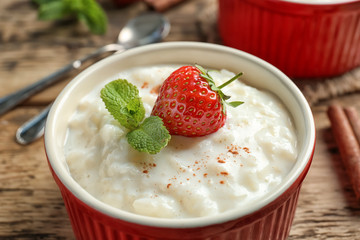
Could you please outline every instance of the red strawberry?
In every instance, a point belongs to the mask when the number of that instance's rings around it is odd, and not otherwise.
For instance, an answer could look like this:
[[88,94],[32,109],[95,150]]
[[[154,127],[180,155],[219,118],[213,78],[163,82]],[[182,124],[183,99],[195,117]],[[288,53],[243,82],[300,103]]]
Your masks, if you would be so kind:
[[[241,74],[237,75],[224,84],[217,88],[212,79],[206,71],[201,66],[183,66],[176,70],[165,80],[160,89],[159,94],[152,111],[152,115],[162,118],[165,126],[171,135],[178,135],[195,137],[196,136],[203,136],[215,132],[224,125],[226,118],[226,113],[224,104],[224,100],[230,98],[222,93],[220,89],[238,78]],[[231,102],[230,105],[235,107],[243,102]]]

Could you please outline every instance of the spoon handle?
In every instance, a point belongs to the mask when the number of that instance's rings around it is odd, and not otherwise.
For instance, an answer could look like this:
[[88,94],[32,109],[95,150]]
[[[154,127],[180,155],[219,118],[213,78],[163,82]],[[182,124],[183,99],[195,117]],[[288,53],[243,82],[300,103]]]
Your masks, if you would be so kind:
[[54,83],[60,80],[64,75],[72,70],[80,68],[85,62],[89,60],[99,56],[103,53],[111,51],[116,51],[125,50],[124,47],[118,44],[109,44],[98,49],[92,53],[80,59],[74,61],[65,66],[57,71],[30,85],[26,87],[4,97],[0,98],[0,115],[5,113],[25,100],[42,90],[48,87]]
[[26,122],[19,128],[18,129],[15,136],[16,141],[20,144],[25,145],[29,144],[41,137],[44,133],[44,129],[46,120],[52,104],[51,104],[47,107],[41,112],[33,118]]

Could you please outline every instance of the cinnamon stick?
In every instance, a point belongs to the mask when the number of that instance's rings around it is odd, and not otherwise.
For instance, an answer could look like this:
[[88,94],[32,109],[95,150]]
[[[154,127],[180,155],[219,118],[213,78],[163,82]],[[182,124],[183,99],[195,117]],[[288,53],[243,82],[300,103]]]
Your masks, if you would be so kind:
[[354,107],[346,107],[344,108],[345,114],[346,114],[352,128],[359,145],[360,145],[360,119],[359,115],[357,111]]
[[[330,106],[327,112],[331,123],[332,129],[333,134],[338,147],[339,151],[347,172],[350,177],[355,194],[358,200],[360,200],[360,146],[350,123],[345,113],[344,109],[340,106],[335,104]],[[355,122],[360,121],[355,116]]]
[[[353,188],[357,199],[360,200],[360,146],[354,132],[349,120],[346,115],[344,109],[340,106],[335,104],[330,106],[327,112],[330,120],[334,137],[347,172],[350,177]],[[354,122],[358,123],[360,120],[351,112]]]

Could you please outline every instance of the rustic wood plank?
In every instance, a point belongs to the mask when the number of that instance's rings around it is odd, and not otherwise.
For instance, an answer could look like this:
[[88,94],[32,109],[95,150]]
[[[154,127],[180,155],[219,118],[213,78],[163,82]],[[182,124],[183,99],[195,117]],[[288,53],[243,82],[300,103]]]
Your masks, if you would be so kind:
[[14,133],[19,125],[25,120],[39,112],[39,108],[35,107],[27,107],[14,110],[0,119],[0,125],[1,130],[0,139],[0,161],[1,165],[0,170],[0,239],[70,239],[74,237],[71,228],[61,196],[48,168],[42,139],[27,147],[20,146],[14,142]]

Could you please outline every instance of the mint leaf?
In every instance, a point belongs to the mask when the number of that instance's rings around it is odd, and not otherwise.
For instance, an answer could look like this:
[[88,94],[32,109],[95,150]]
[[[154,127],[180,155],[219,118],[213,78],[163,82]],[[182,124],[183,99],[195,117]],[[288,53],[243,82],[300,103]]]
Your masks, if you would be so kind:
[[151,116],[147,118],[141,123],[145,115],[145,110],[138,91],[137,87],[130,83],[124,79],[117,79],[105,85],[105,87],[101,90],[100,95],[107,109],[114,118],[119,121],[121,125],[122,125],[130,130],[127,135],[128,143],[135,149],[141,152],[146,152],[152,154],[156,154],[167,145],[171,137],[161,118],[156,116]]
[[39,5],[38,16],[39,20],[59,20],[63,18],[72,17],[84,22],[88,27],[92,33],[97,34],[105,34],[107,27],[107,18],[106,14],[100,4],[98,4],[96,0],[32,0]]
[[167,145],[171,137],[171,136],[166,128],[163,124],[162,118],[155,116],[151,116],[145,119],[143,123],[139,127],[139,128],[132,131],[127,134],[128,141],[131,146],[141,152],[147,152],[151,154],[155,154],[159,152],[163,148]]
[[135,86],[124,79],[119,79],[113,81],[109,83],[102,89],[100,94],[103,101],[107,109],[114,118],[120,122],[120,124],[129,129],[132,130],[136,129],[144,118],[145,116],[145,110],[141,100],[139,96],[139,92],[136,86]]
[[39,5],[52,2],[60,1],[62,0],[33,0],[33,2]]
[[82,21],[89,27],[90,31],[96,34],[103,34],[106,32],[107,22],[106,14],[97,2],[93,0],[82,0],[82,4],[83,4],[81,11],[77,11],[77,17]]
[[57,20],[62,18],[66,16],[67,15],[66,13],[67,11],[66,6],[64,2],[60,0],[55,0],[57,1],[51,1],[42,3],[39,8],[38,13],[38,18],[41,20]]

